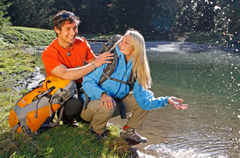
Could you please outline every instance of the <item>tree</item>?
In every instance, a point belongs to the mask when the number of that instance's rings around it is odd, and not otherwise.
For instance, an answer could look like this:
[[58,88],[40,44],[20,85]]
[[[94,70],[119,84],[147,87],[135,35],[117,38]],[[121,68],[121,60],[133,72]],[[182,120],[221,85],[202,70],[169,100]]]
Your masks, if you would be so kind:
[[0,0],[0,32],[2,32],[10,25],[11,25],[10,21],[10,17],[5,15],[7,15],[7,9],[10,5],[10,3],[9,3],[5,5],[4,6],[4,2],[7,0]]
[[13,25],[18,26],[23,26],[40,28],[44,28],[48,29],[52,27],[51,26],[53,14],[54,10],[56,13],[55,7],[53,7],[54,3],[53,4],[54,0],[7,0],[13,4],[8,8],[8,15],[11,16],[12,21]]
[[236,37],[240,32],[240,20],[239,22],[240,16],[240,0],[234,0],[230,1],[217,1],[216,4],[217,7],[216,8],[217,14],[215,18],[215,20],[217,31],[234,34]]
[[176,15],[179,9],[179,4],[180,2],[175,0],[171,0],[167,1],[163,0],[158,0],[156,6],[154,6],[152,14],[152,18],[153,32],[154,39],[161,40],[171,40],[172,38],[172,31],[173,33],[175,23]]
[[197,31],[214,31],[215,27],[214,19],[215,15],[214,6],[216,5],[212,2],[214,1],[199,1],[196,3],[195,12],[198,14],[195,14],[198,19],[197,25],[196,25],[194,30]]
[[182,8],[181,13],[178,15],[177,20],[176,27],[179,27],[181,31],[214,31],[215,27],[214,18],[216,14],[216,13],[214,9],[215,4],[214,1],[210,1],[206,0],[204,1],[198,0],[194,0],[196,1],[192,1]]
[[156,6],[156,1],[154,0],[112,0],[112,4],[110,6],[110,14],[111,16],[114,20],[115,28],[115,32],[118,33],[124,33],[127,29],[132,28],[133,28],[140,31],[145,37],[150,36],[151,32],[153,31],[152,20],[152,15],[154,6]]
[[19,26],[23,26],[41,28],[52,29],[52,19],[55,14],[62,10],[65,10],[73,12],[76,15],[80,17],[81,23],[79,27],[79,32],[84,33],[82,32],[89,33],[109,33],[113,26],[113,24],[110,16],[108,15],[109,9],[108,5],[110,4],[111,0],[83,0],[79,1],[69,0],[7,0],[13,4],[8,10],[9,14],[12,18],[13,25]]
[[[224,0],[140,0],[83,0],[79,1],[71,0],[0,0],[1,8],[0,12],[1,26],[3,26],[3,21],[8,21],[10,15],[13,25],[41,28],[52,29],[52,19],[55,14],[62,10],[67,10],[72,12],[76,15],[80,17],[81,22],[79,26],[79,33],[100,33],[104,34],[113,33],[119,33],[123,34],[128,28],[133,28],[141,32],[146,39],[167,40],[171,40],[171,36],[174,32],[207,31],[213,32],[214,30],[229,33],[239,34],[240,30],[240,24],[239,20],[240,16],[240,0],[222,1]],[[11,7],[6,7],[8,3],[12,3]]]
[[236,0],[231,3],[230,4],[230,10],[232,10],[231,15],[231,17],[229,17],[229,29],[230,33],[234,34],[234,36],[239,36],[240,34],[240,0]]
[[112,18],[109,15],[109,5],[111,2],[111,0],[85,0],[87,1],[83,1],[83,2],[79,8],[77,8],[76,12],[80,17],[81,21],[81,25],[79,26],[79,30],[80,32],[95,33],[103,33],[103,34],[111,32],[114,26]]

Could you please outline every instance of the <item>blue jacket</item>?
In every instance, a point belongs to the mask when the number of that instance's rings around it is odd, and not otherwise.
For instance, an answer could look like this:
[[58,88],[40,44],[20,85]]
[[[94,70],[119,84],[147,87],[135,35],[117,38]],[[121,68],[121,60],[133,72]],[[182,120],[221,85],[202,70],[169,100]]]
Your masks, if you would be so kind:
[[[88,96],[89,96],[90,100],[101,99],[101,96],[103,92],[107,92],[110,97],[114,98],[120,98],[120,99],[127,95],[129,92],[129,85],[128,85],[108,79],[100,85],[98,85],[101,76],[103,72],[107,65],[108,64],[104,64],[100,67],[99,67],[94,71],[93,71],[84,77],[83,85],[83,89]],[[133,88],[133,94],[137,102],[142,109],[146,110],[150,110],[165,107],[168,103],[167,99],[169,98],[167,97],[163,97],[155,98],[152,92],[148,90],[144,90],[137,81],[136,81]],[[116,50],[116,51],[118,55],[118,60],[116,68],[111,77],[127,82],[128,79],[130,75],[132,67],[132,62],[131,60],[126,64],[125,58],[123,53],[121,52],[120,51],[118,46],[117,45]],[[83,99],[85,99],[84,95],[82,95]]]

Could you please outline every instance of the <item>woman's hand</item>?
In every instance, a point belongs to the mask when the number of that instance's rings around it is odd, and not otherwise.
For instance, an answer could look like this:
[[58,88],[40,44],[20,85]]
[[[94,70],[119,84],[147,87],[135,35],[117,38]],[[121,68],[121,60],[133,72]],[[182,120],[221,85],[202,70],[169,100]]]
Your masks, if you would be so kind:
[[179,109],[186,110],[187,109],[189,105],[185,104],[182,104],[178,102],[183,102],[183,100],[181,99],[179,99],[175,97],[169,97],[168,100],[169,103],[172,104],[178,111]]
[[113,98],[108,95],[107,93],[103,93],[101,97],[101,105],[103,108],[105,104],[106,106],[106,108],[111,109],[113,109],[113,105],[116,106],[116,104]]
[[94,65],[95,63],[96,67],[98,67],[105,63],[110,63],[112,62],[108,60],[113,59],[113,55],[115,54],[108,52],[104,52],[106,53],[103,53],[96,57],[95,62],[94,60]]

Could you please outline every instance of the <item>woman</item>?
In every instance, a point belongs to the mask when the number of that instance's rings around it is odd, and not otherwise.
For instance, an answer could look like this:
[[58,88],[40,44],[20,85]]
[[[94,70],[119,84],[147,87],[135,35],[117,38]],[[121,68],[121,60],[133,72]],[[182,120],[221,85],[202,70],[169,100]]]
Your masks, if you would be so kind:
[[145,49],[145,42],[143,36],[138,32],[134,30],[128,30],[124,36],[116,43],[115,48],[118,56],[118,60],[116,68],[111,77],[121,80],[126,82],[130,76],[131,70],[136,77],[136,81],[134,84],[132,93],[130,90],[130,86],[113,80],[107,80],[99,86],[98,84],[101,76],[107,64],[103,65],[84,77],[83,88],[85,92],[90,98],[87,108],[82,110],[81,117],[86,121],[90,122],[91,131],[96,134],[99,139],[106,137],[106,126],[109,119],[116,116],[120,115],[120,110],[119,105],[117,105],[114,99],[119,98],[121,99],[126,110],[126,112],[130,112],[132,113],[120,134],[123,138],[134,141],[137,143],[143,143],[148,142],[146,138],[142,137],[135,132],[135,129],[141,129],[149,111],[153,109],[161,108],[170,103],[177,109],[181,109],[183,110],[187,109],[188,105],[179,103],[184,101],[175,97],[163,97],[155,98],[152,92],[147,89],[151,87],[151,81],[150,72]]

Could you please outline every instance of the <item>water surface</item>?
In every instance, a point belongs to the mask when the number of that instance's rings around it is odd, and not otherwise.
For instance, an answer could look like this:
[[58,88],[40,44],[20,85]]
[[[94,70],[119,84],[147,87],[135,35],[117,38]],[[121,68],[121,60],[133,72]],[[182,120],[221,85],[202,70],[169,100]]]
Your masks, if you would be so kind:
[[[139,154],[146,153],[145,157],[171,157],[175,158],[188,157],[240,157],[240,68],[240,57],[235,54],[231,54],[221,51],[212,51],[210,52],[182,52],[178,53],[174,52],[148,52],[148,57],[150,62],[151,74],[153,81],[153,85],[151,89],[155,94],[156,97],[161,96],[175,96],[184,99],[184,102],[190,105],[189,109],[185,111],[176,110],[171,104],[161,109],[151,111],[144,125],[144,129],[138,132],[140,134],[148,138],[149,142],[134,146],[138,149]],[[124,125],[125,121],[118,118],[114,118],[109,121],[117,124]]]

